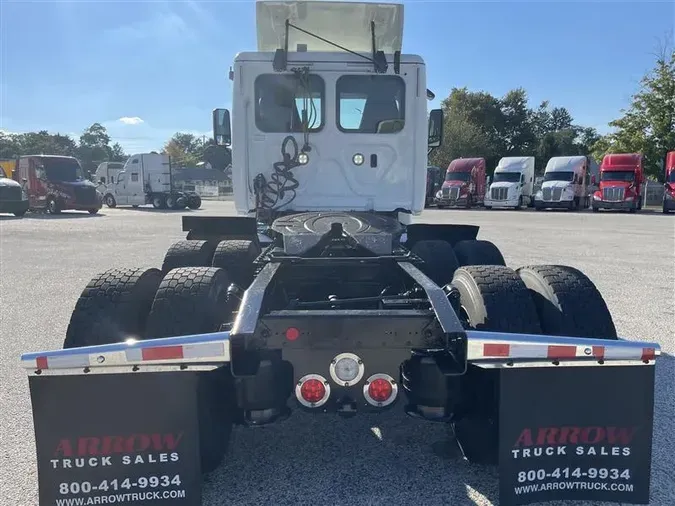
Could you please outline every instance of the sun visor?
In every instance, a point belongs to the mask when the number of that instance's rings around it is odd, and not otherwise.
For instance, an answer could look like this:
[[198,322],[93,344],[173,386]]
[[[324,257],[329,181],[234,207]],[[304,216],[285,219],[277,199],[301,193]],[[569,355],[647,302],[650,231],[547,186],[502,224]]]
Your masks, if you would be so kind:
[[[284,47],[286,20],[298,27],[353,51],[369,54],[372,50],[371,20],[375,23],[375,41],[377,50],[390,54],[402,50],[403,20],[403,4],[387,4],[356,2],[310,1],[263,1],[256,1],[256,18],[258,51],[271,52]],[[299,44],[306,45],[306,51],[322,51],[339,52],[343,50],[291,27],[288,36],[288,52],[296,51]]]

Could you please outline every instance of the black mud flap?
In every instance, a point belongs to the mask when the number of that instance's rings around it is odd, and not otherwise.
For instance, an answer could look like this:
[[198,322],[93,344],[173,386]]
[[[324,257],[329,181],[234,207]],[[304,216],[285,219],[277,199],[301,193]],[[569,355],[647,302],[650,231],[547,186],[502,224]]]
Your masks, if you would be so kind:
[[201,504],[201,478],[199,446],[196,372],[166,372],[140,373],[104,374],[29,377],[36,441],[40,506],[80,506],[102,504],[145,506],[196,506]]
[[511,506],[558,500],[603,501],[630,504],[649,504],[654,402],[654,365],[636,366],[546,367],[502,370],[500,380],[500,429],[499,433],[500,501],[501,506]]

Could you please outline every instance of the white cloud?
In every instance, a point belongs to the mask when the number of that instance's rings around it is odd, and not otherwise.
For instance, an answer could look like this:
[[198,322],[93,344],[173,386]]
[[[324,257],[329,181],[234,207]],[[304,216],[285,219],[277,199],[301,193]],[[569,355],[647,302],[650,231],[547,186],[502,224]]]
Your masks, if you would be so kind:
[[144,122],[140,117],[128,117],[124,116],[126,117],[120,117],[118,121],[126,125],[136,125],[140,124]]

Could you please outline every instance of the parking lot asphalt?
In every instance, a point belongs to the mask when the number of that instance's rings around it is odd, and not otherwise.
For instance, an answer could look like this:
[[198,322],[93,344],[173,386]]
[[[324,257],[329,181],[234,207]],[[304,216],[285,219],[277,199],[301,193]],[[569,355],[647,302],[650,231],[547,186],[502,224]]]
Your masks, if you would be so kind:
[[[449,434],[443,425],[416,421],[398,412],[381,416],[359,416],[349,419],[295,415],[280,424],[260,429],[235,429],[226,462],[206,481],[204,505],[308,504],[319,505],[497,504],[497,470],[468,464],[451,451],[440,451]],[[17,361],[22,352],[61,348],[72,308],[90,277],[111,267],[160,267],[168,246],[186,236],[181,229],[181,215],[233,215],[233,203],[208,201],[197,211],[172,212],[128,208],[104,209],[96,216],[75,212],[56,216],[0,217],[0,342],[2,443],[0,505],[33,506],[38,504],[33,425],[26,374]],[[651,504],[662,506],[675,505],[675,310],[675,216],[651,212],[635,214],[614,213],[459,210],[427,210],[417,221],[480,224],[479,237],[495,242],[512,268],[527,264],[566,264],[579,268],[593,280],[606,299],[621,337],[660,343],[664,354],[658,362],[657,373]]]

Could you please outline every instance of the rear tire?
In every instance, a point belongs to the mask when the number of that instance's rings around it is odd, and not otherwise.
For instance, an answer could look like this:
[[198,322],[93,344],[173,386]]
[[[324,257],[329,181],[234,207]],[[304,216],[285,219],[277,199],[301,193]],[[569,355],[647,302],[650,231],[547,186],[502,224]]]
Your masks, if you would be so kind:
[[182,240],[175,243],[170,247],[165,255],[162,266],[162,272],[165,274],[173,269],[181,267],[207,267],[211,266],[213,255],[217,245],[213,241],[199,240]]
[[486,240],[465,240],[459,242],[454,246],[454,250],[459,266],[476,265],[499,265],[506,266],[503,256],[495,244]]
[[[228,322],[230,318],[227,302],[227,291],[229,280],[225,270],[211,267],[188,267],[171,270],[163,279],[157,291],[148,319],[147,332],[156,338],[217,332],[222,324]],[[199,373],[198,394],[201,467],[203,473],[209,473],[219,466],[226,452],[231,434],[235,409],[233,381],[228,367],[221,367],[212,371]]]
[[436,284],[441,287],[446,285],[452,281],[455,272],[459,265],[454,251],[450,243],[442,240],[420,240],[413,245],[411,252],[421,258],[424,263],[418,268]]
[[122,342],[128,338],[141,339],[145,337],[146,321],[157,290],[162,279],[162,273],[157,269],[110,269],[94,277],[84,289],[75,306],[67,329],[63,347],[70,348]]
[[188,198],[187,208],[194,210],[201,208],[202,200],[199,195],[195,194],[196,195],[190,195]]
[[617,332],[610,312],[601,294],[591,280],[580,271],[572,267],[557,265],[536,265],[521,267],[516,271],[527,287],[535,304],[544,334],[559,336],[580,337],[617,340]]
[[260,253],[260,250],[256,243],[250,240],[224,240],[219,242],[212,259],[212,267],[222,268],[226,270],[232,282],[245,290],[252,283],[254,276],[254,261]]
[[152,204],[155,209],[165,209],[166,207],[166,198],[162,195],[157,195],[152,198]]
[[[490,265],[492,266],[468,266],[459,268],[456,272],[452,284],[460,292],[460,317],[468,328],[483,331],[541,334],[541,329],[536,310],[527,288],[516,272],[505,266]],[[464,408],[462,418],[451,424],[458,444],[465,458],[474,463],[495,464],[498,460],[499,436],[499,369],[482,369],[470,364],[467,373],[463,378],[462,388],[468,403]]]

